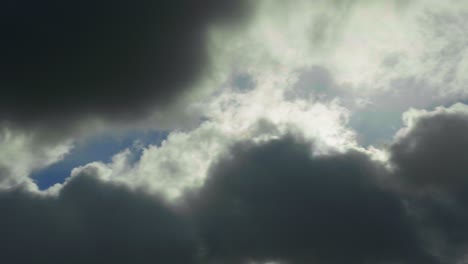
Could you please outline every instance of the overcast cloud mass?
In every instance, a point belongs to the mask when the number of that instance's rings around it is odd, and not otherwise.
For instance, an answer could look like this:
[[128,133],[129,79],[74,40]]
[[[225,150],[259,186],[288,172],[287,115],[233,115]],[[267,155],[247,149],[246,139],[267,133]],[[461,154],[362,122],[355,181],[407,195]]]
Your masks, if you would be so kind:
[[310,264],[462,264],[468,261],[468,50],[468,4],[463,1],[409,0],[369,1],[365,0],[151,1],[22,1],[0,3],[0,58],[0,263],[25,263]]

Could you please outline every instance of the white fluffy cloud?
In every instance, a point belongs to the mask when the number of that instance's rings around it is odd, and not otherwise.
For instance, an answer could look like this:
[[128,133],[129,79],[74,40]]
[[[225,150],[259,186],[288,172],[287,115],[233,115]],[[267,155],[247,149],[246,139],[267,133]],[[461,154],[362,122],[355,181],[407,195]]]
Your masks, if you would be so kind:
[[[467,96],[466,85],[468,80],[464,74],[468,61],[466,55],[467,37],[464,23],[468,10],[468,5],[460,1],[441,2],[437,1],[293,1],[285,3],[278,1],[261,1],[256,18],[248,30],[235,34],[231,32],[220,31],[213,34],[214,56],[220,64],[234,65],[249,72],[259,72],[272,71],[276,74],[293,75],[299,70],[315,65],[319,65],[330,70],[336,81],[342,89],[341,93],[351,97],[355,100],[366,99],[375,104],[382,103],[382,95],[398,95],[393,102],[395,108],[401,110],[415,104],[419,107],[426,107],[432,104],[455,100]],[[220,72],[226,72],[225,67],[219,66]]]
[[204,110],[206,120],[196,129],[189,131],[175,131],[169,134],[168,138],[159,145],[151,145],[143,148],[141,157],[137,162],[133,162],[135,153],[129,149],[117,154],[109,164],[95,162],[75,169],[73,174],[78,174],[84,170],[92,171],[103,176],[107,179],[127,182],[132,186],[145,187],[154,192],[162,193],[171,199],[176,198],[187,188],[198,187],[203,183],[210,165],[234,143],[248,139],[252,139],[260,141],[278,137],[290,132],[297,133],[309,139],[317,140],[317,151],[326,152],[329,148],[340,149],[356,145],[353,132],[345,128],[348,112],[336,102],[309,104],[304,99],[293,102],[284,100],[283,87],[288,86],[288,81],[274,76],[260,80],[255,81],[260,84],[256,88],[246,92],[236,92],[234,88],[228,85],[219,93],[207,99],[201,106]]
[[72,148],[72,144],[69,140],[59,143],[54,142],[48,143],[41,143],[41,138],[33,133],[27,133],[16,131],[3,127],[0,131],[0,189],[8,188],[19,185],[24,185],[35,190],[35,186],[28,176],[35,170],[41,169],[61,160]]

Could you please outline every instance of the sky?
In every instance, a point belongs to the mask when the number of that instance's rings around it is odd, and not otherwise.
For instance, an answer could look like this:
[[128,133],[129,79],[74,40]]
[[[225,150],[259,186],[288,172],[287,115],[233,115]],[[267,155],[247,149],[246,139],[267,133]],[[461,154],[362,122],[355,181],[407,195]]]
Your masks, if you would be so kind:
[[82,1],[24,0],[0,2],[0,185],[0,263],[41,263],[300,264],[459,264],[468,263],[468,74],[468,2],[459,0],[240,0]]

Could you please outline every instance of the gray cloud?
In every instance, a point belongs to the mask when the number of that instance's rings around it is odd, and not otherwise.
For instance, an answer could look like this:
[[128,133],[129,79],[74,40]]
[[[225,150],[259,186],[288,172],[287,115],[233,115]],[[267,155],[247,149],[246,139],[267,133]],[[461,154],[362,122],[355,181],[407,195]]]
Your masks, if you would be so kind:
[[[0,143],[0,185],[10,187],[21,183],[28,188],[30,172],[56,162],[71,149],[62,135],[94,133],[94,122],[67,126],[88,117],[122,122],[103,122],[104,130],[115,132],[112,126],[130,127],[146,119],[153,108],[168,110],[152,114],[165,121],[184,111],[176,101],[192,88],[210,68],[213,57],[213,75],[223,75],[237,69],[226,82],[235,93],[223,93],[223,86],[196,111],[205,112],[210,121],[190,133],[178,128],[161,147],[147,147],[141,175],[122,158],[109,165],[101,163],[83,167],[83,175],[75,176],[53,197],[33,194],[34,189],[0,191],[0,258],[7,263],[244,263],[275,260],[298,264],[305,263],[335,264],[342,263],[460,263],[468,247],[468,165],[468,111],[453,111],[447,108],[413,114],[407,128],[389,147],[391,171],[357,150],[312,157],[310,143],[289,137],[261,143],[245,141],[228,150],[231,143],[248,138],[269,139],[256,135],[279,135],[293,124],[304,134],[326,128],[347,139],[344,128],[327,124],[333,116],[311,121],[319,111],[301,115],[301,102],[306,98],[312,110],[312,101],[340,99],[341,105],[350,109],[349,125],[366,136],[361,142],[379,142],[399,127],[398,116],[409,107],[424,107],[456,101],[463,97],[466,37],[463,20],[467,15],[455,5],[395,0],[395,9],[385,1],[263,1],[248,31],[216,32],[209,51],[206,35],[214,25],[243,23],[251,11],[246,1],[140,1],[128,5],[122,1],[93,2],[88,0],[67,2],[19,0],[0,4],[0,26],[3,41],[0,45],[0,125],[15,132]],[[177,197],[182,189],[198,186],[205,176],[205,169],[225,151],[225,155],[212,167],[204,186],[186,196],[187,211],[182,211],[156,197],[86,175],[89,170],[103,168],[120,175],[108,179],[156,186],[152,190]],[[289,102],[274,99],[277,88]],[[269,117],[255,127],[251,124],[264,116]],[[298,77],[295,85],[289,86],[290,77]],[[16,130],[16,125],[35,130]],[[256,94],[264,86],[272,86]]]
[[0,121],[5,120],[15,123],[41,125],[46,121],[49,126],[59,121],[62,126],[73,121],[77,118],[98,117],[122,120],[132,119],[145,113],[154,106],[164,106],[192,87],[200,75],[209,66],[205,40],[208,28],[214,24],[236,22],[241,23],[248,12],[247,4],[243,1],[216,1],[210,0],[196,1],[137,1],[130,4],[124,1],[69,1],[65,2],[49,1],[38,3],[34,1],[24,0],[20,1],[8,1],[1,4],[0,26],[3,41],[0,45],[0,55],[2,59],[0,66]]
[[104,183],[91,176],[83,175],[73,178],[62,190],[57,198],[43,197],[27,192],[19,190],[0,193],[0,210],[2,214],[0,221],[0,245],[2,249],[1,260],[6,263],[173,263],[194,263],[196,249],[193,236],[188,225],[175,211],[158,200],[144,194],[133,192],[124,187]]
[[407,182],[419,187],[431,187],[452,190],[461,188],[465,188],[467,183],[468,168],[465,164],[468,159],[468,114],[464,113],[454,113],[442,111],[433,115],[423,115],[417,118],[408,132],[394,143],[391,148],[391,160],[397,167],[399,175]]
[[234,145],[213,165],[203,186],[186,194],[182,200],[185,207],[176,207],[148,194],[109,182],[104,183],[93,175],[100,171],[84,170],[69,180],[56,197],[44,197],[27,191],[13,190],[0,192],[0,210],[5,217],[0,218],[0,246],[7,252],[2,256],[10,263],[96,263],[101,262],[124,263],[249,263],[253,261],[279,261],[297,264],[308,263],[333,264],[344,263],[456,263],[463,259],[468,243],[468,194],[463,159],[468,140],[467,112],[465,105],[457,105],[450,108],[439,108],[433,111],[411,111],[406,114],[407,128],[401,132],[389,149],[394,170],[390,170],[360,151],[336,152],[321,156],[313,155],[313,143],[290,136],[259,143],[244,141]]
[[383,169],[362,154],[354,151],[342,154],[311,158],[310,145],[291,138],[288,137],[258,145],[248,142],[238,145],[212,169],[211,174],[201,191],[192,198],[192,205],[205,245],[207,257],[223,262],[231,263],[244,263],[250,260],[262,261],[273,260],[297,263],[390,263],[437,263],[423,250],[423,245],[401,200],[395,193],[379,185],[377,175]]
[[465,254],[468,243],[468,115],[465,105],[460,104],[449,108],[440,108],[432,112],[420,113],[416,115],[407,132],[402,135],[391,147],[391,160],[396,169],[395,174],[403,183],[411,198],[415,212],[418,216],[421,225],[432,241],[438,241],[436,246],[438,251],[447,258],[447,263],[455,263],[457,258],[461,257]]

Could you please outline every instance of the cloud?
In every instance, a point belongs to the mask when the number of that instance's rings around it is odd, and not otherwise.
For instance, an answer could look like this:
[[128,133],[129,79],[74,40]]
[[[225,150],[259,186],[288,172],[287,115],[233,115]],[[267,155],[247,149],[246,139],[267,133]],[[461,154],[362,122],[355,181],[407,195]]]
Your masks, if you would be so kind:
[[205,121],[196,128],[188,131],[178,130],[170,132],[165,140],[159,144],[150,145],[143,148],[141,157],[135,162],[132,157],[132,153],[125,150],[115,156],[111,163],[95,162],[76,168],[77,172],[87,167],[97,167],[102,168],[103,173],[114,180],[127,182],[131,185],[148,188],[153,191],[163,193],[165,197],[172,199],[180,197],[186,189],[197,188],[203,184],[210,166],[235,143],[246,140],[263,141],[282,136],[292,131],[310,139],[317,139],[316,151],[326,152],[330,149],[341,148],[347,148],[354,145],[354,133],[345,127],[348,112],[336,102],[308,104],[305,100],[288,101],[284,100],[283,87],[288,85],[287,80],[266,74],[265,76],[257,76],[255,89],[239,90],[236,82],[229,80],[217,94],[206,99],[203,103]]
[[127,120],[143,116],[153,107],[166,105],[190,89],[209,65],[205,38],[209,29],[215,25],[230,23],[239,24],[245,19],[249,10],[245,1],[218,1],[206,0],[194,2],[190,1],[138,1],[129,5],[124,1],[70,1],[65,2],[47,1],[39,3],[26,0],[2,3],[1,28],[3,40],[0,47],[2,59],[0,81],[2,89],[0,100],[0,120],[7,120],[14,123],[41,125],[45,122],[49,125],[63,126],[76,119],[93,117]]
[[245,263],[249,261],[282,261],[294,263],[436,263],[424,250],[416,229],[412,225],[412,221],[399,197],[395,193],[379,184],[379,175],[384,169],[363,153],[352,151],[322,156],[312,156],[310,143],[287,137],[260,144],[245,142],[237,145],[213,167],[204,185],[192,198],[190,205],[194,213],[205,243],[206,255],[220,262]]
[[72,142],[65,140],[57,142],[51,142],[34,133],[28,133],[21,131],[0,127],[0,189],[9,188],[25,184],[34,189],[35,185],[29,177],[32,171],[44,168],[63,159],[64,156],[71,151],[73,147]]
[[8,263],[185,263],[195,263],[196,251],[195,238],[191,232],[190,227],[176,211],[155,198],[144,193],[131,191],[126,187],[104,182],[92,175],[78,175],[69,181],[56,197],[42,196],[18,189],[0,193],[0,210],[2,214],[0,221],[0,245],[2,249],[2,261]]
[[335,84],[333,78],[330,73],[326,68],[315,65],[305,69],[301,70],[296,83],[289,89],[285,91],[285,97],[292,100],[297,99],[311,99],[315,96],[316,97],[333,97],[337,95],[333,93],[336,85]]
[[[428,108],[466,99],[467,38],[463,27],[468,5],[459,1],[349,1],[259,1],[254,4],[238,1],[144,1],[127,6],[122,1],[94,4],[89,1],[37,4],[27,0],[2,4],[0,19],[4,40],[1,45],[0,88],[0,207],[8,217],[0,219],[0,242],[10,249],[8,258],[27,263],[34,257],[49,264],[54,253],[60,262],[137,262],[190,263],[201,261],[220,263],[390,263],[457,263],[466,257],[468,230],[467,152],[468,107],[461,104],[429,111],[412,109],[404,114],[405,126],[391,142],[388,136],[399,127],[398,117],[409,107]],[[166,141],[121,151],[108,163],[97,161],[75,168],[67,181],[40,193],[28,175],[61,159],[72,149],[72,143],[89,138],[149,129],[167,129]],[[386,142],[385,149],[358,146],[362,143]]]
[[468,181],[468,166],[464,166],[465,162],[468,158],[468,151],[466,147],[468,144],[468,106],[463,104],[457,104],[448,108],[440,107],[431,112],[425,111],[411,110],[405,113],[405,122],[407,125],[404,129],[400,130],[395,143],[391,147],[391,159],[402,179],[415,186],[421,187],[438,188],[450,190],[455,190],[459,188],[465,188]]
[[394,169],[394,174],[402,183],[406,193],[410,198],[414,212],[418,216],[421,226],[425,226],[425,232],[436,251],[445,256],[448,263],[456,263],[456,259],[464,257],[468,243],[468,167],[466,162],[468,158],[468,106],[463,104],[457,104],[447,108],[439,107],[432,111],[416,110],[411,110],[405,113],[405,122],[407,126],[400,131],[390,149],[390,160]]
[[[466,117],[468,113],[466,105],[458,104],[448,108],[440,107],[432,111],[410,110],[403,116],[406,124],[389,147],[389,160],[377,159],[372,151],[355,146],[317,151],[320,138],[297,130],[282,130],[281,123],[263,122],[237,133],[212,121],[189,133],[172,133],[162,145],[144,149],[141,160],[134,163],[130,149],[117,155],[109,165],[97,162],[76,169],[63,186],[56,186],[44,194],[16,188],[0,191],[0,209],[6,217],[0,219],[1,244],[7,249],[10,262],[27,263],[36,260],[48,263],[71,261],[91,263],[109,261],[143,263],[153,262],[190,263],[311,263],[329,264],[342,263],[457,263],[464,259],[468,241],[468,195],[463,164],[454,165],[452,161],[464,156]],[[293,137],[291,131],[300,133]]]
[[[2,42],[3,68],[0,83],[3,92],[0,98],[0,124],[7,119],[15,123],[45,128],[45,135],[54,130],[52,137],[87,135],[103,131],[112,134],[121,127],[128,129],[193,129],[208,109],[199,106],[205,103],[210,92],[218,93],[227,80],[238,86],[237,91],[254,89],[270,76],[280,76],[286,80],[302,79],[294,89],[293,97],[306,96],[322,101],[336,98],[342,101],[368,102],[362,112],[353,104],[343,103],[352,113],[381,113],[394,118],[410,106],[425,107],[453,102],[464,95],[464,69],[466,65],[466,39],[461,22],[467,9],[466,4],[413,1],[289,1],[260,1],[250,5],[243,1],[230,2],[206,0],[194,5],[184,0],[174,4],[167,1],[139,1],[129,7],[120,2],[94,4],[89,1],[57,4],[47,1],[39,6],[31,1],[25,0],[19,2],[4,4],[2,22],[6,41]],[[381,126],[378,122],[368,125],[358,121],[356,126],[366,142],[372,143],[393,133],[391,126]],[[300,87],[308,87],[308,81],[319,87],[321,96],[314,96]],[[93,118],[109,119],[123,122],[101,123]],[[289,83],[282,82],[278,89],[288,90]],[[88,119],[76,124],[76,119]],[[371,135],[371,140],[366,140],[366,133]],[[228,24],[235,27],[218,26]],[[455,32],[448,35],[443,32]]]
[[[235,32],[219,30],[211,34],[210,51],[215,65],[216,73],[222,76],[241,69],[255,79],[257,84],[261,84],[264,76],[272,75],[289,80],[289,84],[277,88],[285,90],[288,99],[309,99],[309,103],[328,101],[336,98],[348,109],[363,142],[367,144],[382,144],[400,127],[399,116],[410,107],[428,108],[440,105],[449,105],[467,98],[465,70],[467,63],[466,37],[462,22],[468,11],[468,4],[458,1],[441,2],[437,1],[320,1],[288,1],[260,1],[249,24],[245,29]],[[380,116],[369,122],[360,119],[362,115],[375,115]],[[380,123],[388,121],[388,125]]]

